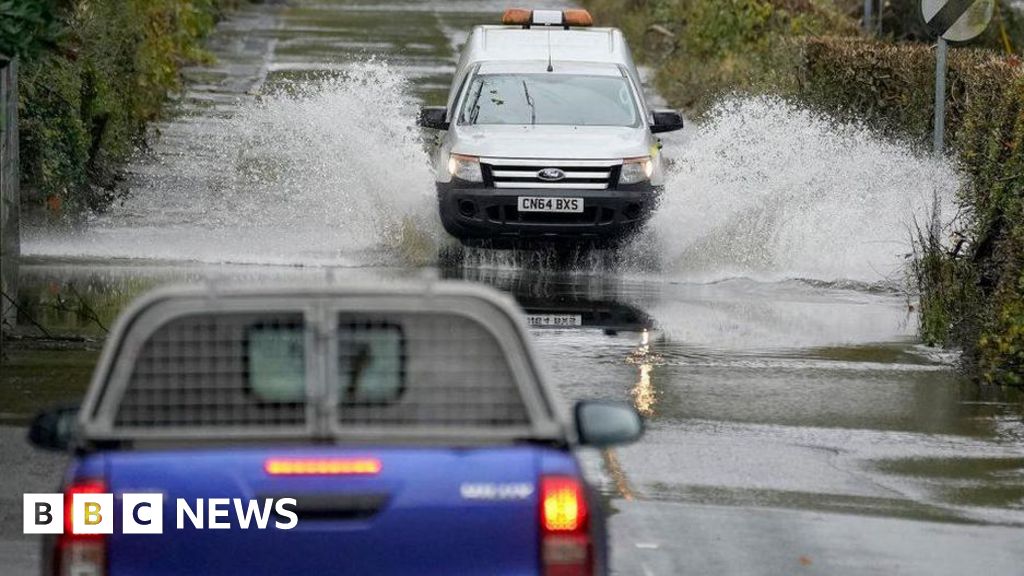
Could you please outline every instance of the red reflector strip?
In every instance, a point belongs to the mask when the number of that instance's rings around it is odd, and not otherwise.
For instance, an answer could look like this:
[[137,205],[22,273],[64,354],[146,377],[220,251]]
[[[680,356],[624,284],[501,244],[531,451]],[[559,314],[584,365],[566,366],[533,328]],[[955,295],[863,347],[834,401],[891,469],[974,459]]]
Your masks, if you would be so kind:
[[264,467],[266,473],[270,475],[296,476],[311,475],[374,475],[380,473],[382,466],[380,460],[371,458],[345,459],[325,458],[327,459],[271,459],[266,461]]

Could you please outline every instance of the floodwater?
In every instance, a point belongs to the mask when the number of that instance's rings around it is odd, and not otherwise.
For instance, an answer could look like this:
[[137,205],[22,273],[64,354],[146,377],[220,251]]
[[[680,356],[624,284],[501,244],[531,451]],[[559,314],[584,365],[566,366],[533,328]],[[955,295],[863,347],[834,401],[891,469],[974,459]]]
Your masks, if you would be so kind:
[[163,283],[332,279],[452,278],[483,282],[514,294],[529,315],[549,373],[563,399],[604,398],[631,401],[648,419],[644,441],[612,452],[582,454],[589,473],[616,511],[610,522],[615,570],[621,574],[734,573],[1020,573],[1024,555],[1024,398],[999,391],[981,391],[956,375],[953,356],[919,344],[914,298],[902,293],[913,226],[948,221],[959,177],[952,165],[769,98],[728,100],[698,126],[664,140],[673,169],[663,206],[643,236],[617,254],[582,255],[568,262],[545,254],[453,250],[435,215],[432,180],[421,131],[412,127],[417,104],[443,102],[458,46],[474,23],[494,21],[504,2],[323,1],[244,6],[209,42],[218,64],[189,71],[190,84],[171,118],[154,126],[151,148],[131,165],[121,203],[70,227],[36,220],[24,232],[20,334],[74,337],[59,344],[14,341],[3,371],[0,456],[6,478],[0,545],[5,574],[32,571],[36,545],[15,533],[21,492],[51,489],[59,478],[61,459],[31,451],[20,438],[34,409],[80,396],[109,323],[134,296]]

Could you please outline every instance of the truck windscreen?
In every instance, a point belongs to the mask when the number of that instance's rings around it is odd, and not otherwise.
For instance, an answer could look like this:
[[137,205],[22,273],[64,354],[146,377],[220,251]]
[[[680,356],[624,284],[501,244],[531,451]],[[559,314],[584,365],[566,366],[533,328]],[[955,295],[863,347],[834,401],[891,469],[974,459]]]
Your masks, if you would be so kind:
[[636,127],[639,123],[639,113],[629,85],[624,77],[547,74],[485,74],[476,76],[468,89],[459,117],[460,125],[551,125]]

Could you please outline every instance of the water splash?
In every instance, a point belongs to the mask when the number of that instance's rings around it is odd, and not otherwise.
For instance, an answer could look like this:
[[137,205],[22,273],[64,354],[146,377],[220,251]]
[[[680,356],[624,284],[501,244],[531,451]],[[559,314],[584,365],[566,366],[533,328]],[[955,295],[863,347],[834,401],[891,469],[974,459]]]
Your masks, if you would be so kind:
[[[28,230],[24,252],[35,255],[292,265],[363,266],[435,262],[439,247],[454,243],[439,230],[430,166],[414,118],[415,103],[405,77],[383,62],[355,64],[342,74],[292,85],[236,106],[227,116],[210,113],[168,122],[154,152],[131,167],[130,190],[123,203],[96,217],[81,230],[57,234],[49,230]],[[885,140],[859,126],[840,124],[774,98],[726,100],[696,132],[665,146],[674,163],[662,205],[644,236],[617,254],[582,253],[570,258],[549,253],[466,250],[459,255],[464,268],[566,270],[592,275],[653,272],[698,283],[736,277],[775,281],[795,278],[857,285],[899,281],[914,221],[926,222],[935,197],[946,215],[961,179],[952,164]]]
[[796,279],[877,284],[900,281],[915,221],[927,226],[933,205],[948,219],[961,178],[950,161],[915,152],[905,146],[885,140],[859,125],[841,124],[773,97],[731,99],[716,106],[709,118],[681,147],[666,146],[666,152],[678,151],[663,202],[650,227],[650,233],[631,247],[633,253],[657,251],[664,272],[696,281],[713,281],[734,276],[769,281]]
[[123,203],[92,219],[83,230],[55,235],[51,230],[29,235],[25,252],[35,254],[295,265],[366,265],[395,260],[394,252],[430,253],[440,231],[433,199],[433,179],[413,116],[415,105],[405,78],[384,62],[355,63],[342,73],[299,84],[286,84],[269,94],[244,102],[225,118],[208,113],[167,123],[154,151],[131,166],[130,191]]

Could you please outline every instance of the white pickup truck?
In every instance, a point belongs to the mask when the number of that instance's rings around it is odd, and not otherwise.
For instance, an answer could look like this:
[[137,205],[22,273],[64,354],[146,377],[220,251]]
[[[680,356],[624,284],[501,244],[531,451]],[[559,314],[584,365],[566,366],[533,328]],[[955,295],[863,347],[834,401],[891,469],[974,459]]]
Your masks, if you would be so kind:
[[681,129],[684,121],[677,111],[650,109],[644,97],[639,75],[622,32],[614,28],[593,28],[590,14],[583,10],[510,10],[505,12],[502,25],[475,26],[463,50],[445,107],[425,107],[420,114],[420,126],[443,131],[434,155],[440,216],[446,230],[465,244],[500,247],[538,241],[614,245],[641,228],[658,203],[665,175],[658,133]]

